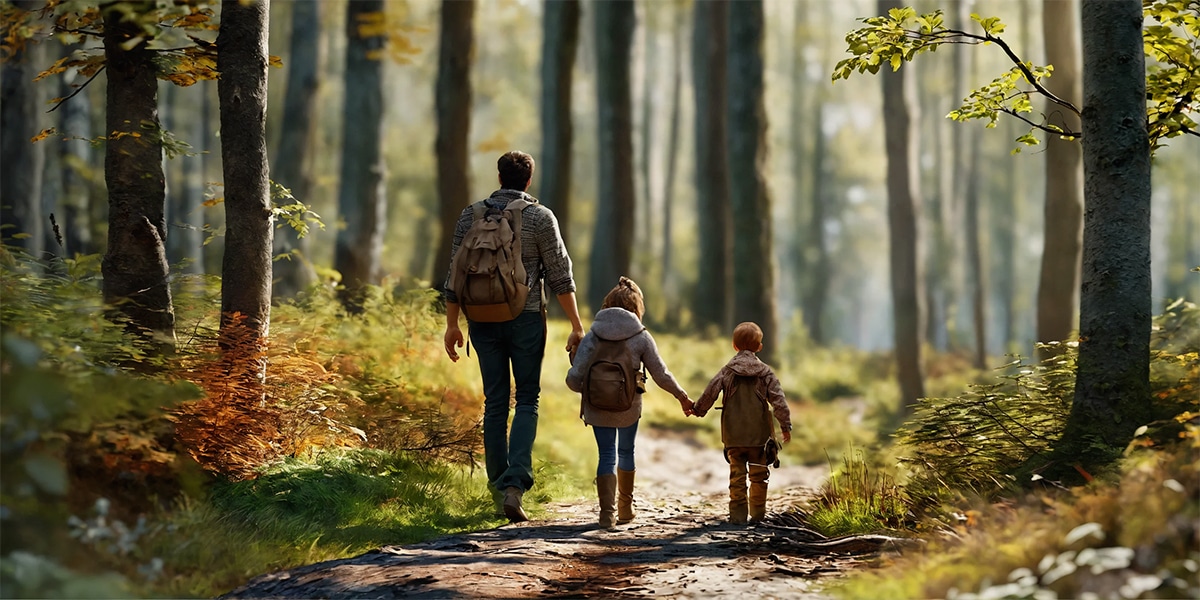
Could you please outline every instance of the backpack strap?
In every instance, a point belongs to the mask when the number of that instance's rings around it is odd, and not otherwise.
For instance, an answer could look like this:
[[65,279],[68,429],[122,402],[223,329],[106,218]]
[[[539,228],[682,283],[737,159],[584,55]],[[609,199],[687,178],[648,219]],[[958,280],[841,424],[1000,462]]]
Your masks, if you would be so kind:
[[482,219],[486,214],[488,208],[485,200],[472,203],[471,207],[473,212],[473,222]]
[[522,251],[522,211],[532,204],[524,199],[517,199],[509,202],[504,209],[514,234],[513,251],[515,255],[514,278],[526,285],[528,284],[528,274],[523,262]]

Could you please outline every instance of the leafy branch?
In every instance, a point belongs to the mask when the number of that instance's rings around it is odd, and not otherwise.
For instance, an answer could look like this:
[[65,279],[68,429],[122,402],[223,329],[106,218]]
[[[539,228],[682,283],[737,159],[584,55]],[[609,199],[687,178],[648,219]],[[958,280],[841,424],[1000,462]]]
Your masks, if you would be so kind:
[[[846,34],[847,52],[853,56],[837,62],[831,80],[847,79],[855,72],[876,74],[883,65],[890,65],[894,72],[923,52],[932,52],[944,44],[981,45],[996,44],[1015,66],[988,84],[972,91],[959,108],[946,115],[956,121],[987,118],[987,128],[995,128],[999,113],[1007,114],[1029,125],[1031,131],[1015,139],[1022,145],[1040,144],[1033,131],[1040,131],[1068,139],[1079,139],[1083,133],[1053,122],[1044,112],[1039,120],[1026,116],[1034,113],[1031,97],[1036,94],[1074,115],[1081,116],[1080,108],[1051,92],[1042,82],[1053,74],[1053,65],[1039,66],[1023,60],[1001,36],[1006,26],[996,17],[970,16],[983,32],[977,33],[945,27],[942,10],[920,15],[910,7],[891,9],[887,15],[860,19],[866,26]],[[1160,146],[1160,140],[1184,134],[1200,136],[1193,114],[1200,108],[1196,102],[1200,75],[1200,0],[1145,0],[1145,17],[1158,23],[1144,28],[1145,52],[1154,63],[1147,67],[1147,112],[1149,135],[1152,150]]]

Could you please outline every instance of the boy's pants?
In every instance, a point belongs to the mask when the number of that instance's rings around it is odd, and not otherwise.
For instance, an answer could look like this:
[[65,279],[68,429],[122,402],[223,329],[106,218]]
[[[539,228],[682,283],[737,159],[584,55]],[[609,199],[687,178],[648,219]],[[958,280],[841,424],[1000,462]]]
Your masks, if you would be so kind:
[[[765,513],[765,506],[769,475],[769,470],[765,463],[765,451],[763,447],[730,447],[725,449],[730,465],[730,507],[731,517],[746,514],[748,504],[750,518],[761,519]],[[749,478],[749,497],[747,497],[747,474]]]

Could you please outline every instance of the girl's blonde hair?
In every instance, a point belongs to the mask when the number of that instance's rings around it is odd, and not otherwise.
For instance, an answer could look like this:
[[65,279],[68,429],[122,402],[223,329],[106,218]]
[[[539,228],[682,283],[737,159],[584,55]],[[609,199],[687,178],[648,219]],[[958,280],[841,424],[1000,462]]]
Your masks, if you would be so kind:
[[645,309],[642,291],[634,281],[622,275],[617,285],[604,297],[601,309],[615,307],[622,308],[636,314],[640,320],[643,316]]

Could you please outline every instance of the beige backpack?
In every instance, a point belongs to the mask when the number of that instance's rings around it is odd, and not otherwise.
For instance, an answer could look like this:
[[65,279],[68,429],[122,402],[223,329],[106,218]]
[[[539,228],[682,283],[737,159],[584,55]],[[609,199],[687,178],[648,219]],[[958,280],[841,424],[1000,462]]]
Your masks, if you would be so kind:
[[461,243],[452,263],[449,288],[455,292],[466,319],[477,322],[502,322],[514,319],[523,311],[529,291],[526,271],[521,258],[521,246],[522,210],[532,203],[525,200],[512,200],[503,210],[490,207],[483,201],[472,204],[473,220]]

